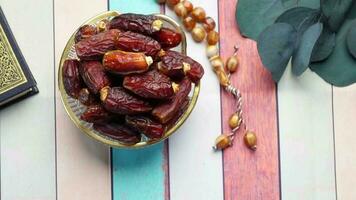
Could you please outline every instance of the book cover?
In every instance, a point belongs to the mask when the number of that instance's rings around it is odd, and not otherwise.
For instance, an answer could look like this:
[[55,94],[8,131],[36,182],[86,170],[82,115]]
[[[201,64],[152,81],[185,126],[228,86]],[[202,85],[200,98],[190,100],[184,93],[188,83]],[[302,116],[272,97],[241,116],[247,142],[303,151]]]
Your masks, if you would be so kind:
[[32,75],[26,62],[19,48],[8,24],[0,6],[0,108],[2,108],[6,105],[28,96],[38,93],[36,82]]

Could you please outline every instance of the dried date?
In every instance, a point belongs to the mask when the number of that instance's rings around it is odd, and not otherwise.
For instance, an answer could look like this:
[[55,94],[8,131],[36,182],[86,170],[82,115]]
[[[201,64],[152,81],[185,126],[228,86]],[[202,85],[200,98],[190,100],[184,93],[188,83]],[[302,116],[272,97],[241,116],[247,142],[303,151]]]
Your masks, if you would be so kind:
[[83,81],[80,75],[79,70],[80,66],[80,62],[79,61],[74,59],[69,59],[71,60],[65,60],[63,67],[62,75],[63,77],[63,81],[64,87],[68,95],[74,98],[78,98],[78,96],[83,84]]
[[120,31],[116,29],[112,29],[104,32],[99,33],[88,38],[80,41],[75,45],[76,52],[78,57],[82,60],[98,60],[102,58],[105,53],[109,51],[114,50],[117,48],[117,43],[120,33]]
[[182,38],[181,34],[171,29],[167,28],[162,28],[161,30],[156,32],[153,34],[153,38],[158,41],[161,45],[163,49],[168,49],[173,48],[177,46],[181,43],[182,39]]
[[147,117],[141,116],[128,116],[128,114],[125,118],[126,122],[126,124],[132,127],[149,138],[152,139],[158,139],[163,137],[165,130],[163,125]]
[[172,97],[171,101],[169,101],[160,105],[159,105],[152,110],[152,115],[162,123],[165,124],[173,118],[178,113],[181,106],[182,105],[189,94],[191,90],[191,82],[189,79],[185,78],[180,82],[179,87],[179,91]]
[[88,89],[89,88],[82,88],[79,93],[78,100],[83,104],[87,106],[96,104],[97,102],[97,100],[95,96],[91,93],[90,92]]
[[189,105],[190,100],[189,97],[186,97],[186,98],[180,106],[179,110],[175,116],[166,123],[167,128],[170,128],[176,124],[176,123],[181,117],[188,107]]
[[161,54],[161,61],[158,65],[158,69],[163,73],[172,78],[182,78],[185,74],[192,82],[196,83],[201,79],[204,74],[204,70],[202,66],[197,62],[191,58],[182,54],[178,52],[169,50]]
[[124,88],[118,87],[108,88],[110,87],[104,87],[100,92],[100,97],[102,101],[102,103],[106,110],[107,110],[114,113],[125,115],[130,115],[144,113],[148,112],[152,110],[152,107],[146,102],[133,96],[125,91]]
[[104,109],[102,105],[96,104],[98,105],[94,105],[88,106],[87,110],[80,116],[80,119],[89,123],[100,123],[105,122],[111,119],[112,117],[112,115]]
[[122,143],[128,145],[133,145],[141,141],[141,137],[140,134],[135,131],[124,125],[119,124],[111,122],[107,123],[104,123],[94,124],[93,128],[97,131],[113,139],[117,140]]
[[159,99],[163,99],[170,98],[174,93],[173,84],[167,76],[161,73],[156,70],[152,70],[148,72],[143,74],[141,74],[129,75],[124,78],[123,85],[125,88],[138,95],[145,98]]
[[125,75],[127,74],[138,73],[144,72],[148,70],[150,65],[153,63],[152,57],[148,56],[147,55],[146,57],[144,53],[124,52],[126,51],[117,50],[108,52],[104,55],[103,62],[104,68],[109,71],[115,73]]
[[93,94],[98,94],[101,89],[107,86],[110,86],[111,84],[110,80],[106,74],[102,65],[99,61],[85,61],[81,63],[80,73],[85,83],[89,89]]
[[75,43],[77,43],[82,40],[86,39],[96,34],[97,34],[97,28],[95,26],[91,25],[84,25],[80,27],[75,35]]
[[121,33],[117,43],[117,46],[120,50],[134,52],[141,52],[149,56],[155,57],[161,49],[161,47],[160,43],[150,37],[137,33],[129,31],[128,31]]
[[131,31],[136,32],[147,35],[151,35],[155,32],[160,30],[163,24],[164,23],[155,16],[151,15],[144,15],[138,14],[128,13],[126,14],[122,14],[113,18],[110,23],[110,29],[119,29],[125,31]]

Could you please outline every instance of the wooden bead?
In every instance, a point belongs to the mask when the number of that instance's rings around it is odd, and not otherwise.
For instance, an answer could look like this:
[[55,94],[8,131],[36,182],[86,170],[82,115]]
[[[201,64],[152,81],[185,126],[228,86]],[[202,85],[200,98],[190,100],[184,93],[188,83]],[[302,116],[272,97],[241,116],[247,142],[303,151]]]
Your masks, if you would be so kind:
[[226,87],[229,85],[230,85],[230,81],[226,73],[224,72],[226,71],[220,70],[216,72],[217,75],[221,86]]
[[179,3],[174,6],[174,12],[175,12],[177,16],[184,18],[188,15],[187,9],[185,8],[182,2]]
[[209,59],[213,57],[218,55],[219,53],[218,47],[215,45],[209,45],[208,47],[207,45],[206,52],[207,56]]
[[193,9],[192,13],[192,17],[198,22],[203,22],[205,20],[206,14],[204,9],[200,7],[197,7]]
[[224,63],[221,57],[219,56],[215,56],[210,58],[210,62],[212,66],[214,72],[217,73],[219,71],[223,71],[224,69]]
[[216,26],[216,24],[213,18],[209,17],[206,17],[203,23],[203,25],[206,31],[208,32],[214,30]]
[[184,17],[183,24],[187,31],[189,31],[189,32],[193,30],[196,24],[196,21],[191,17],[189,16],[185,18]]
[[236,113],[234,113],[229,119],[229,125],[231,129],[234,129],[240,125],[240,118],[238,114]]
[[219,39],[219,34],[215,31],[210,31],[207,36],[207,41],[209,45],[214,45],[218,43]]
[[196,27],[192,30],[192,36],[194,40],[194,41],[198,42],[202,42],[206,36],[206,32],[205,31],[202,27],[198,26]]
[[167,5],[172,8],[181,1],[179,0],[166,0]]
[[245,135],[244,136],[244,141],[246,146],[252,150],[256,150],[257,148],[257,138],[255,133],[251,131],[247,131]]
[[166,0],[156,0],[157,3],[162,4],[166,3]]
[[188,13],[191,13],[192,12],[194,7],[192,3],[189,1],[186,0],[182,2]]
[[227,70],[231,73],[233,73],[237,70],[239,63],[239,62],[238,58],[234,55],[229,58],[228,59],[226,65]]
[[223,134],[222,134],[218,136],[215,141],[215,146],[212,148],[215,150],[222,150],[232,145],[232,139],[231,135]]

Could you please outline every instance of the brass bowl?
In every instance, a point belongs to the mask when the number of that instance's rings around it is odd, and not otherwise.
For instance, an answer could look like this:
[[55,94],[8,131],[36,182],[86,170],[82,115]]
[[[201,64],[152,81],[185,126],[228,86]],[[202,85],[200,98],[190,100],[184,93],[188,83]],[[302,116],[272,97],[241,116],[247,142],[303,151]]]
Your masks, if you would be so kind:
[[[200,89],[200,84],[195,84],[190,95],[189,94],[190,99],[189,106],[173,126],[167,130],[162,138],[157,140],[151,140],[143,136],[140,142],[134,145],[126,145],[114,139],[108,137],[94,130],[91,123],[80,120],[80,115],[86,110],[86,106],[81,104],[78,100],[71,98],[73,97],[68,96],[64,88],[62,73],[64,61],[67,59],[73,59],[78,58],[75,51],[74,46],[74,39],[76,31],[70,38],[67,43],[61,57],[58,73],[58,84],[61,96],[62,101],[65,109],[68,115],[75,125],[84,133],[94,139],[112,147],[121,148],[133,149],[134,148],[146,147],[153,144],[158,143],[166,139],[170,136],[183,124],[190,114],[195,106],[197,101]],[[180,46],[181,52],[186,55],[186,46],[187,46],[185,34],[180,25],[168,16],[160,14],[154,14],[158,17],[164,22],[164,26],[168,26],[172,27],[182,34],[182,42]],[[88,24],[95,24],[104,19],[110,19],[120,14],[112,10],[98,15],[86,21],[83,25]]]

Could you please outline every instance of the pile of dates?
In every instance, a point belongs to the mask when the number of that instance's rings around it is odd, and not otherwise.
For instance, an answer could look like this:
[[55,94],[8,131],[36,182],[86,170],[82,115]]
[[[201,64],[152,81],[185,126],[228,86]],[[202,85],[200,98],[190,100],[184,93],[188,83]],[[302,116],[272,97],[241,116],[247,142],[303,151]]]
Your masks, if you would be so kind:
[[83,104],[87,106],[87,110],[81,115],[81,120],[92,123],[95,130],[126,145],[132,145],[140,142],[142,134],[152,140],[157,140],[163,137],[166,130],[176,123],[189,104],[189,94],[193,83],[197,83],[202,78],[204,71],[201,65],[189,57],[170,49],[178,46],[181,42],[181,34],[171,29],[163,27],[162,21],[154,15],[123,14],[108,20],[103,20],[95,25],[85,25],[79,28],[75,36],[75,48],[78,59],[69,59],[64,62],[63,73],[64,86],[68,95],[78,100]]

